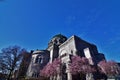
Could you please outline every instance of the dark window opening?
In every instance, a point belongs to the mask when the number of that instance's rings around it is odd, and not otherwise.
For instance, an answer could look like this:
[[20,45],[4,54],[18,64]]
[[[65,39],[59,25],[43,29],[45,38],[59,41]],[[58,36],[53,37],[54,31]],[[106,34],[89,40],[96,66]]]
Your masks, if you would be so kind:
[[38,78],[39,77],[39,73],[34,72],[32,75],[32,77]]
[[72,55],[73,54],[73,50],[71,50]]
[[37,63],[42,64],[43,62],[43,57],[42,56],[38,56],[36,59],[35,63]]

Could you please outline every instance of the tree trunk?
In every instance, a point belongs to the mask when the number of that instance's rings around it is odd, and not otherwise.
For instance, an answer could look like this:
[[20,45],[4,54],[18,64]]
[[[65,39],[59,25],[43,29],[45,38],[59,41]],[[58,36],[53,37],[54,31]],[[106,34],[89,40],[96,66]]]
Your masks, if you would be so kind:
[[7,80],[11,80],[12,76],[12,74],[14,69],[13,67],[10,71],[10,74],[9,72]]
[[12,71],[13,70],[11,70],[8,76],[7,80],[10,80],[11,79]]

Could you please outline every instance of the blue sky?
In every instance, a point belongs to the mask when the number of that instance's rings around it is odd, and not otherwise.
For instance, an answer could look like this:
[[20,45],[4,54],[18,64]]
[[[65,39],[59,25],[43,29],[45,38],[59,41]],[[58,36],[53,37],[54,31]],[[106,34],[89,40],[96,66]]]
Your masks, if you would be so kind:
[[107,59],[110,60],[120,61],[120,10],[120,1],[118,0],[1,0],[0,3],[0,49],[6,47],[10,45],[14,45],[16,44],[27,49],[27,50],[36,49],[44,49],[46,48],[49,41],[54,35],[60,33],[67,36],[68,37],[72,36],[74,34],[89,42],[96,44],[98,48],[99,52],[100,52],[104,53]]

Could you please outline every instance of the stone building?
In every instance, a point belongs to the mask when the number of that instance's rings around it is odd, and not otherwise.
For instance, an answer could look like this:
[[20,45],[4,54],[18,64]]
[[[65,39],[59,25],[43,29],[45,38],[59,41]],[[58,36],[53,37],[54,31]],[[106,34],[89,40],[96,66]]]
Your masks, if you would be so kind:
[[31,58],[31,61],[28,68],[27,73],[28,74],[26,74],[28,78],[35,78],[39,77],[40,71],[48,62],[52,62],[55,58],[61,58],[62,62],[65,66],[66,68],[65,72],[64,72],[66,76],[65,75],[64,80],[72,80],[72,77],[69,71],[68,70],[69,66],[68,66],[70,62],[70,57],[73,55],[77,55],[83,57],[85,57],[89,59],[89,63],[92,65],[95,65],[100,61],[104,59],[105,59],[104,54],[98,52],[96,45],[90,43],[82,39],[77,36],[74,35],[69,38],[66,37],[60,34],[56,35],[49,41],[47,49],[43,50],[37,50],[33,51]]

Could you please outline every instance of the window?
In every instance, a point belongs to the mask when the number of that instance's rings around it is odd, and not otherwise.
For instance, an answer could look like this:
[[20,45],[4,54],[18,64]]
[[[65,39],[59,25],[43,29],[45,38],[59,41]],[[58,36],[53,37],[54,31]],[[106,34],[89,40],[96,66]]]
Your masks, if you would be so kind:
[[43,57],[41,56],[37,56],[35,63],[37,63],[42,64],[43,62]]
[[39,57],[38,59],[38,63],[41,63],[42,65],[43,61],[43,57]]
[[73,50],[71,50],[72,55],[73,54]]
[[65,53],[61,55],[60,58],[62,58],[68,55],[66,54],[68,53]]
[[38,78],[39,74],[39,73],[34,72],[33,74],[32,72],[32,77]]
[[91,58],[91,56],[89,48],[85,48],[84,51],[86,58]]
[[93,65],[94,63],[92,59],[92,58],[89,48],[86,48],[84,49],[85,57],[88,58],[90,64]]

